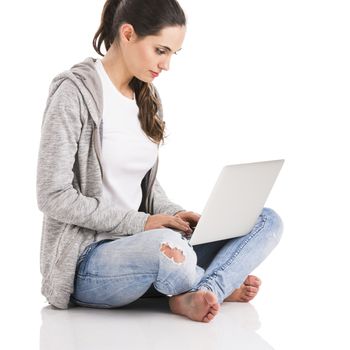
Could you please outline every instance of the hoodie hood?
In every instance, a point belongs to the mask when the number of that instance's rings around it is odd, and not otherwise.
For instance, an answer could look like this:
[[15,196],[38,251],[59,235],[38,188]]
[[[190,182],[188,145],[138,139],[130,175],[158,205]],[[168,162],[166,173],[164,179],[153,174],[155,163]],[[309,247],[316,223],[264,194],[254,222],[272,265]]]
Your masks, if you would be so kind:
[[88,109],[93,120],[98,127],[101,123],[103,110],[103,95],[102,84],[95,67],[96,58],[89,57],[77,64],[73,65],[70,69],[58,74],[53,80],[50,86],[49,97],[53,96],[57,89],[65,79],[70,79],[77,87],[82,95]]

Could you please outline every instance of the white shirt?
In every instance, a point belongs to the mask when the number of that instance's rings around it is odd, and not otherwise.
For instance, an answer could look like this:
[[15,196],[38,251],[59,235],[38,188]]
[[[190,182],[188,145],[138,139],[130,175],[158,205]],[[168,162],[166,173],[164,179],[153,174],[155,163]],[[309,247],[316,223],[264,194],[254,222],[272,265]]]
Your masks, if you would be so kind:
[[95,62],[96,69],[101,79],[103,90],[103,124],[102,159],[104,168],[103,189],[103,196],[113,202],[113,204],[123,210],[138,209],[141,203],[142,197],[141,182],[147,171],[152,168],[157,158],[158,150],[158,146],[149,139],[142,129],[138,117],[138,108],[136,101],[125,96],[116,88],[108,76],[100,59]]

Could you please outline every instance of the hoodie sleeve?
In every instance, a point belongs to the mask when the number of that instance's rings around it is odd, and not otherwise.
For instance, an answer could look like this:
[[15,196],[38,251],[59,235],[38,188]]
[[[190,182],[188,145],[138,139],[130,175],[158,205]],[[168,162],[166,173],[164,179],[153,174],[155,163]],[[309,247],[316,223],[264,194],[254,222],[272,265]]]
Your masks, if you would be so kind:
[[39,209],[49,216],[57,220],[98,231],[118,233],[126,235],[143,231],[145,223],[149,214],[133,210],[123,211],[101,198],[89,197],[83,195],[80,191],[73,187],[74,174],[73,169],[83,123],[81,119],[79,92],[72,81],[66,79],[48,99],[42,122],[37,171],[37,201]]

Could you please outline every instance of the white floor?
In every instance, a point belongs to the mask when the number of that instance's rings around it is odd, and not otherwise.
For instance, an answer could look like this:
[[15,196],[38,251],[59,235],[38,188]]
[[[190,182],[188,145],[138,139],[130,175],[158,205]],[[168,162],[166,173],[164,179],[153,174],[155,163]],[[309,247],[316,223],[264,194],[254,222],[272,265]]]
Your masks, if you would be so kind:
[[47,306],[41,310],[42,319],[41,334],[41,349],[111,349],[115,347],[123,349],[179,349],[179,347],[187,349],[195,348],[208,349],[226,349],[229,345],[242,349],[273,349],[272,345],[258,332],[261,325],[257,310],[253,305],[233,303],[224,305],[220,314],[211,324],[207,324],[191,321],[179,316],[170,314],[168,308],[166,300],[147,299],[119,310],[94,310],[79,308],[68,311],[58,312]]

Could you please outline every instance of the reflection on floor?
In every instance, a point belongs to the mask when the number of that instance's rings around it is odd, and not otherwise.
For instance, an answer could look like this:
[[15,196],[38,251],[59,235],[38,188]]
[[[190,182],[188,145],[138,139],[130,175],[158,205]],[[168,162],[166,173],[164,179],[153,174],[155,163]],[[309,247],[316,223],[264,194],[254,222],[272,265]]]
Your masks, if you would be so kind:
[[204,323],[192,321],[182,316],[172,314],[168,308],[167,298],[148,298],[139,300],[125,307],[116,309],[98,309],[75,307],[68,310],[57,310],[48,305],[41,310],[42,322],[40,333],[40,350],[66,350],[75,349],[79,350],[100,349],[165,349],[169,350],[190,349],[234,349],[261,350],[274,349],[256,332],[260,326],[259,316],[252,303],[225,303],[221,305],[221,311],[211,323]]

